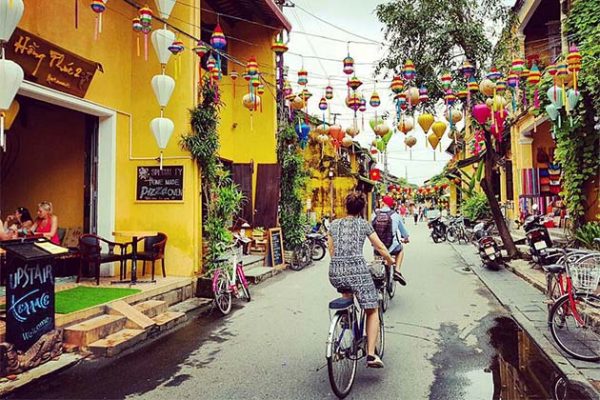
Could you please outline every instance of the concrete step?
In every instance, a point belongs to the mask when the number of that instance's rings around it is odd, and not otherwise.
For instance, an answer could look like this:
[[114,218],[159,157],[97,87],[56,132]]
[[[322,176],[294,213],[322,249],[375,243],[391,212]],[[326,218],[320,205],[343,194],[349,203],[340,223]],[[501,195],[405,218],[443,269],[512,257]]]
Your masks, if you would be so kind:
[[162,313],[166,312],[168,308],[168,304],[164,301],[158,300],[148,300],[134,305],[135,310],[136,309],[148,317],[153,318]]
[[139,329],[150,330],[156,325],[153,320],[133,306],[123,301],[116,301],[111,303],[107,307],[107,313],[113,315],[121,315],[127,318],[126,328],[133,329]]
[[127,318],[121,315],[113,315],[105,314],[65,328],[64,333],[64,343],[81,348],[82,347],[86,347],[90,344],[104,338],[125,328],[127,322]]
[[244,269],[245,276],[250,283],[256,284],[275,275],[281,271],[278,270],[271,267],[251,267],[253,268]]
[[161,331],[168,330],[183,322],[187,320],[187,316],[185,313],[176,311],[168,311],[154,317],[153,319],[156,324],[157,328]]
[[140,329],[123,329],[106,337],[90,344],[88,348],[96,357],[112,357],[146,339],[147,335],[147,331]]

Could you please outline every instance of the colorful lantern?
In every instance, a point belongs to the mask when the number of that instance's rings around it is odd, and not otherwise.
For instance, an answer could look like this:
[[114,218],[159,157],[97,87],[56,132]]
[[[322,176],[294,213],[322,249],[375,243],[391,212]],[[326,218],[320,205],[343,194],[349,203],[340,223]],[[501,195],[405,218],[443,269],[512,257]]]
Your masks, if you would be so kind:
[[348,127],[346,130],[346,134],[352,138],[359,134],[360,130],[358,128],[354,127]]
[[328,107],[328,105],[327,101],[325,97],[322,97],[319,102],[319,109],[322,111],[326,111]]
[[144,57],[147,62],[148,58],[148,34],[152,31],[152,27],[153,11],[149,7],[145,6],[139,10],[139,19],[142,26],[141,32],[144,34],[144,53],[145,57]]
[[305,103],[312,97],[312,93],[305,88],[301,91],[300,96],[303,100]]
[[462,88],[458,90],[456,96],[457,94],[458,99],[462,101],[463,102],[468,99],[469,94],[468,90],[463,88]]
[[348,53],[348,55],[343,61],[343,70],[344,74],[348,75],[352,75],[354,72],[354,60]]
[[350,88],[355,91],[362,85],[362,81],[361,81],[354,75],[353,77],[348,80],[347,85]]
[[578,50],[577,46],[574,44],[572,44],[569,51],[567,57],[568,71],[572,73],[573,77],[573,88],[575,92],[578,92],[578,84],[577,80],[578,78],[578,74],[581,69],[582,65],[581,63],[582,57]]
[[460,72],[464,77],[465,79],[469,80],[475,73],[475,67],[467,60],[465,60],[460,68]]
[[175,56],[176,56],[185,50],[185,47],[183,42],[178,40],[175,40],[168,48],[169,51]]
[[334,95],[334,91],[332,86],[328,85],[325,90],[325,97],[328,101],[329,100],[333,99]]
[[455,94],[453,93],[452,89],[448,89],[445,96],[446,105],[451,106],[456,102],[457,98]]
[[370,170],[370,179],[374,181],[380,181],[381,177],[381,172],[379,169],[375,168]]
[[468,90],[470,94],[474,94],[478,92],[479,90],[479,85],[474,77],[471,77],[468,82],[467,87]]
[[355,93],[353,93],[348,95],[346,99],[346,103],[347,107],[355,111],[356,112],[360,107],[360,97]]
[[419,90],[419,100],[421,104],[427,103],[429,100],[428,92],[427,88],[423,85],[422,85]]
[[495,82],[498,79],[502,77],[502,73],[499,72],[496,68],[497,67],[493,67],[489,70],[491,71],[486,75],[486,78],[490,80]]
[[250,76],[252,76],[257,75],[259,71],[258,66],[257,59],[253,56],[251,56],[248,60],[246,64],[246,74]]
[[524,72],[525,68],[525,62],[522,58],[517,58],[512,61],[512,65],[511,72],[518,76],[519,76]]
[[290,107],[294,110],[300,110],[305,107],[305,103],[303,99],[300,96],[296,95],[295,95],[291,101],[290,103]]
[[483,79],[480,84],[479,88],[482,94],[489,97],[493,96],[495,91],[496,85],[491,79]]
[[217,50],[223,50],[225,49],[227,45],[227,41],[223,31],[219,23],[218,22],[212,34],[210,39],[210,43],[213,48]]
[[507,83],[506,81],[502,79],[498,79],[496,83],[496,92],[500,94],[504,93],[505,92],[507,87]]
[[281,55],[288,51],[288,47],[282,40],[275,37],[273,40],[271,47],[272,51],[277,55]]
[[310,126],[307,124],[303,122],[297,122],[299,123],[295,125],[295,131],[296,131],[301,148],[304,148],[307,142],[308,142],[308,138],[310,131]]
[[445,91],[449,90],[451,86],[452,78],[451,74],[449,73],[444,73],[441,78],[442,86],[444,90]]
[[286,99],[288,100],[292,100],[295,96],[294,96],[292,87],[289,81],[287,80],[284,81],[283,93]]
[[412,106],[417,106],[419,103],[419,99],[420,95],[419,90],[415,87],[409,87],[405,92],[408,103]]
[[405,62],[404,68],[402,72],[404,79],[408,81],[412,81],[416,76],[416,71],[414,63],[410,59]]
[[378,108],[381,103],[380,97],[379,97],[378,93],[374,91],[371,96],[369,102],[370,106],[374,108]]
[[404,89],[404,82],[401,77],[397,75],[393,77],[390,87],[393,93],[397,94],[401,93]]
[[139,33],[141,33],[142,32],[144,27],[143,26],[140,21],[140,17],[134,17],[132,20],[132,26],[133,30],[137,35],[136,39],[137,55],[139,58],[140,54],[140,38]]
[[96,13],[96,22],[95,35],[95,39],[97,39],[98,35],[98,34],[102,32],[102,16],[106,9],[106,2],[109,0],[93,0],[90,6],[93,12]]
[[382,137],[389,133],[390,132],[390,128],[384,123],[382,123],[375,126],[374,130],[375,134],[381,137]]
[[519,78],[516,74],[512,73],[507,76],[507,82],[506,80],[508,87],[515,89],[518,86]]
[[298,82],[297,80],[298,85],[302,86],[306,86],[308,82],[307,75],[308,77],[308,72],[302,68],[298,71]]
[[359,111],[365,113],[367,109],[367,102],[365,98],[364,97],[360,97],[359,100]]
[[528,74],[527,79],[527,84],[534,88],[534,108],[539,109],[539,96],[538,85],[541,79],[541,73],[537,65],[533,64]]
[[473,116],[480,125],[483,125],[490,119],[491,115],[491,111],[487,104],[478,104],[473,107],[473,108],[472,112]]

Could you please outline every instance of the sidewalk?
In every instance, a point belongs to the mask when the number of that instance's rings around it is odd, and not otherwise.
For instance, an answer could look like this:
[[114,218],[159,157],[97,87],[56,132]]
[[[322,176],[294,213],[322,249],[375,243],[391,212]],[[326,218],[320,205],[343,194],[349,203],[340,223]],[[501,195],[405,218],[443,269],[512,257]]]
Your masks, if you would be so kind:
[[[538,346],[569,381],[592,398],[600,398],[600,363],[593,363],[572,359],[555,346],[547,325],[547,310],[545,295],[538,289],[544,287],[538,276],[532,273],[525,273],[525,262],[517,262],[511,267],[497,271],[492,271],[482,267],[479,257],[474,246],[450,244],[457,253],[494,295],[503,306],[510,312],[517,323],[531,336]],[[510,271],[514,270],[520,272],[525,279]]]

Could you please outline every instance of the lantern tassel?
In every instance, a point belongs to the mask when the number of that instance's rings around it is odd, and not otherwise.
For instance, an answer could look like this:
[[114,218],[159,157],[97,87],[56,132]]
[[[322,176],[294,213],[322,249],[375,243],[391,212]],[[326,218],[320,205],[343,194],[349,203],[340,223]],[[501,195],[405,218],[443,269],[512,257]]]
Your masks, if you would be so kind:
[[96,16],[95,23],[94,40],[98,40],[99,22],[99,18],[100,17]]
[[148,61],[148,35],[146,32],[144,35],[144,55],[145,61]]
[[141,53],[141,49],[140,38],[139,33],[136,38],[136,47],[137,57],[140,57]]
[[102,33],[102,26],[103,14],[101,13],[99,13],[98,18],[98,32],[99,34]]

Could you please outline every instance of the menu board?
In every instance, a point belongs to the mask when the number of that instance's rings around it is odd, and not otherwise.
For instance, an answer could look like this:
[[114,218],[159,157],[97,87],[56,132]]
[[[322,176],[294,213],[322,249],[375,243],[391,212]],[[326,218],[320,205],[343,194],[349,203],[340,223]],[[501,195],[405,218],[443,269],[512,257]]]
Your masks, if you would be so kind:
[[269,240],[270,254],[271,266],[276,267],[284,266],[285,264],[284,252],[283,243],[282,232],[280,228],[273,228],[269,230]]
[[137,180],[136,201],[183,201],[183,186],[184,166],[163,166],[162,169],[157,166],[137,166]]
[[55,325],[55,301],[53,267],[52,256],[32,243],[26,242],[12,246],[3,246],[7,252],[7,260],[8,280],[6,290],[6,338],[8,342],[13,344],[17,350],[26,351],[44,334],[54,329]]

